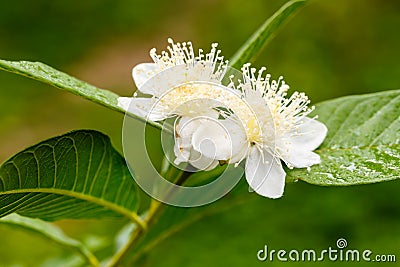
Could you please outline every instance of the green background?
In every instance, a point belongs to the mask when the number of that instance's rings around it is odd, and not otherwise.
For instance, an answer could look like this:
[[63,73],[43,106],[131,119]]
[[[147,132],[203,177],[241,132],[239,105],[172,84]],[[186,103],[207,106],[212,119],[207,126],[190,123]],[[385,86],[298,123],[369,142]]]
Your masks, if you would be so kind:
[[[109,89],[126,96],[132,95],[134,87],[130,74],[133,65],[151,60],[147,52],[153,47],[164,49],[167,37],[180,41],[191,40],[196,48],[208,49],[211,42],[218,42],[223,54],[229,58],[259,25],[286,1],[250,1],[228,0],[184,1],[129,1],[95,0],[77,1],[21,0],[0,2],[0,59],[41,61],[97,86]],[[326,188],[299,183],[287,185],[284,197],[278,200],[271,200],[253,196],[250,200],[228,210],[204,219],[169,238],[152,250],[144,261],[144,266],[258,266],[313,265],[308,263],[257,262],[256,254],[265,244],[274,249],[312,248],[320,250],[333,246],[338,238],[346,238],[351,249],[369,249],[378,254],[395,254],[400,262],[400,208],[399,181],[345,188]],[[255,62],[256,67],[266,65],[273,76],[284,75],[292,89],[306,92],[314,103],[343,95],[366,93],[399,88],[400,2],[372,0],[311,1],[284,28]],[[28,79],[0,71],[0,161],[4,160],[26,147],[41,140],[75,129],[97,129],[110,135],[116,147],[121,148],[121,131],[123,116],[80,98]],[[31,262],[26,266],[36,266],[49,255],[60,255],[60,249],[36,236],[32,237],[15,229],[0,226],[0,266],[9,266],[24,262]],[[105,243],[112,241],[112,235],[124,221],[62,221],[57,223],[70,235],[88,239],[95,234],[103,237]],[[314,265],[341,266],[339,262],[314,263]],[[376,264],[394,266],[395,263]],[[374,264],[358,263],[359,266]]]

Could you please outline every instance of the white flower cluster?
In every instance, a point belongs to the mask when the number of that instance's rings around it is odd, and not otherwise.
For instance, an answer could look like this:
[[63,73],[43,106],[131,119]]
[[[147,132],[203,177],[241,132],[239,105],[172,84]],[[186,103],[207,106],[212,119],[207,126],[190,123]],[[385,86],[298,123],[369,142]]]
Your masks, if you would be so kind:
[[[243,65],[240,79],[230,76],[228,70],[228,62],[220,55],[221,51],[216,48],[218,44],[213,44],[210,52],[205,55],[201,49],[196,57],[191,43],[175,43],[169,38],[168,52],[163,51],[159,56],[153,48],[150,53],[154,63],[143,63],[134,67],[132,74],[139,91],[152,97],[122,97],[118,99],[119,106],[128,111],[152,121],[158,121],[173,117],[177,117],[174,129],[175,144],[174,151],[176,157],[175,163],[187,162],[201,170],[211,170],[220,163],[238,164],[245,160],[245,176],[251,188],[259,194],[271,198],[280,198],[283,194],[286,174],[283,168],[281,161],[289,168],[303,168],[320,163],[320,156],[313,152],[323,141],[327,133],[326,126],[314,118],[306,117],[314,109],[308,107],[310,101],[304,93],[295,92],[287,98],[288,85],[281,78],[272,81],[269,74],[264,75],[265,67],[258,71],[247,64]],[[227,75],[230,80],[229,84],[223,85]]]

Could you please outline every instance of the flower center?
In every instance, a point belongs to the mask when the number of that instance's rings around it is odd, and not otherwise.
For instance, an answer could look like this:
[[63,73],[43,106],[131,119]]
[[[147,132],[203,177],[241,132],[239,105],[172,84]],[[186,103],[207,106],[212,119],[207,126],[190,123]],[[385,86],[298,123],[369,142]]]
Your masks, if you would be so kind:
[[258,122],[256,118],[254,117],[250,117],[249,119],[248,117],[246,128],[246,133],[248,140],[249,141],[251,145],[262,144],[263,140],[261,130],[258,124]]
[[226,118],[234,118],[238,124],[242,126],[250,143],[262,143],[263,135],[258,119],[252,107],[241,97],[240,93],[230,88],[221,85],[208,82],[190,82],[178,86],[169,90],[159,98],[155,105],[154,109],[165,114],[174,114],[182,116],[187,116],[191,117],[200,115],[215,114],[218,109],[219,114]]
[[223,88],[215,84],[203,82],[190,82],[178,86],[169,90],[163,95],[158,100],[156,107],[161,108],[162,112],[177,114],[183,116],[194,116],[200,114],[198,113],[205,114],[208,110],[210,114],[213,107],[220,106],[223,104],[218,100],[222,98]]

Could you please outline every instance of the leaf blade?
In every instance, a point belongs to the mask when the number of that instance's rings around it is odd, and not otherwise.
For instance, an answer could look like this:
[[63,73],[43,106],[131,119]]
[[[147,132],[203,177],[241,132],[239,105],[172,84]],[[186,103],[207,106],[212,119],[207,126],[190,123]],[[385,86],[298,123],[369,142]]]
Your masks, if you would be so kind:
[[332,185],[337,186],[366,184],[393,180],[400,178],[400,90],[394,90],[364,95],[348,96],[326,101],[316,105],[315,114],[319,115],[319,120],[328,126],[328,134],[326,140],[316,151],[321,157],[321,163],[312,167],[310,173],[303,169],[289,170],[289,179],[300,179],[309,183],[326,186]]
[[306,0],[293,0],[288,2],[284,5],[263,23],[251,36],[238,50],[231,58],[229,62],[231,67],[238,69],[244,64],[249,62],[255,58],[275,36],[277,32],[300,8],[304,6]]
[[0,60],[0,69],[17,74],[40,81],[83,97],[117,111],[124,113],[125,111],[118,107],[117,102],[118,95],[110,91],[98,88],[85,82],[79,80],[40,62],[20,61],[12,61]]
[[[0,70],[6,71],[23,76],[48,84],[52,86],[69,92],[106,107],[112,110],[125,114],[125,110],[118,106],[118,99],[119,95],[111,91],[99,88],[75,78],[67,74],[40,62],[22,61],[9,61],[0,59]],[[143,122],[145,122],[153,127],[161,129],[161,125],[155,122],[150,121],[146,121],[146,119],[131,113],[126,113],[131,117]]]
[[100,132],[87,130],[79,130],[46,140],[19,153],[4,163],[0,168],[0,217],[15,212],[22,215],[47,220],[71,219],[125,216],[134,221],[140,223],[136,213],[139,202],[137,188],[131,176],[123,158],[112,146],[109,138]]

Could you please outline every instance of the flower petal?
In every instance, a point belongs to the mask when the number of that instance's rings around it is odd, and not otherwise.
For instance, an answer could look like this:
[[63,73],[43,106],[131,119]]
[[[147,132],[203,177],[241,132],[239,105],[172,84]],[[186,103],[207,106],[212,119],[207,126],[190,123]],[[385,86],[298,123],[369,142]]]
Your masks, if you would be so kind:
[[190,153],[190,149],[185,148],[182,146],[181,145],[181,138],[175,138],[174,153],[176,157],[176,158],[174,161],[174,163],[178,165],[179,164],[183,162],[187,162],[189,161]]
[[175,140],[174,151],[176,158],[174,162],[176,164],[183,162],[189,162],[190,155],[192,148],[191,141],[193,133],[198,127],[202,123],[198,120],[195,120],[188,117],[182,117],[179,121],[175,128],[175,133],[174,138]]
[[232,147],[228,132],[227,132],[223,126],[216,121],[210,119],[209,121],[202,123],[200,127],[194,132],[192,140],[192,144],[194,149],[207,157],[215,159],[225,160],[231,157],[231,147]]
[[175,107],[170,112],[179,116],[195,118],[201,119],[202,117],[206,119],[217,119],[219,116],[219,112],[213,108],[221,106],[221,103],[212,99],[196,99],[194,100],[190,100],[179,105],[175,103]]
[[189,117],[182,117],[179,121],[179,122],[176,126],[175,131],[176,129],[175,136],[177,142],[177,138],[183,147],[187,148],[192,146],[192,136],[195,131],[200,127],[202,123],[202,119],[193,118]]
[[300,122],[299,126],[291,132],[290,132],[283,138],[289,143],[290,147],[294,147],[297,150],[306,150],[310,151],[314,150],[321,145],[326,136],[327,132],[327,127],[322,123],[314,119],[309,118],[305,116]]
[[119,97],[118,100],[118,106],[126,111],[128,110],[130,103],[132,98],[130,97]]
[[246,137],[245,133],[235,121],[226,119],[224,120],[210,120],[204,120],[200,126],[196,130],[193,134],[192,142],[193,148],[205,156],[211,158],[218,160],[229,160],[235,157],[236,158],[243,159],[247,146]]
[[143,63],[136,65],[132,70],[132,76],[134,81],[136,85],[140,92],[143,84],[145,84],[148,80],[159,72],[159,70],[157,64],[153,63]]
[[194,167],[198,169],[206,171],[210,170],[214,168],[218,165],[218,161],[207,157],[203,155],[197,151],[193,149],[192,149],[190,154],[190,158],[189,163]]
[[230,158],[229,159],[229,163],[235,163],[239,162],[244,159],[247,153],[248,148],[249,144],[247,138],[246,133],[238,118],[233,118],[235,119],[226,119],[222,121],[222,125],[225,127],[229,134],[231,141],[232,148],[231,154],[232,154]]
[[[158,97],[162,96],[171,89],[178,87],[184,84],[195,82],[205,82],[220,83],[219,79],[215,79],[213,73],[212,75],[213,66],[209,64],[204,64],[196,61],[195,66],[191,66],[186,64],[178,65],[164,69],[159,69],[149,66],[145,66],[150,69],[151,70],[147,70],[147,74],[155,73],[155,75],[150,78],[145,80],[145,75],[140,76],[136,78],[136,73],[134,79],[139,79],[138,82],[134,82],[139,86],[139,90],[143,93],[152,95]],[[146,73],[146,71],[142,71],[141,67],[137,67],[140,69],[139,73]],[[133,72],[137,73],[136,72],[135,67]]]
[[261,152],[257,147],[254,146],[250,148],[249,154],[246,161],[245,171],[246,175],[246,179],[252,189],[257,193],[263,196],[271,198],[278,198],[282,196],[284,190],[286,173],[285,173],[279,160],[269,153],[265,151]]
[[309,151],[294,149],[290,149],[285,155],[284,161],[290,166],[288,167],[302,168],[309,167],[313,165],[318,164],[321,162],[320,157],[319,155],[313,152]]
[[183,162],[188,162],[194,167],[201,170],[206,170],[204,171],[210,170],[214,168],[218,165],[218,161],[210,158],[206,157],[197,151],[193,149],[191,145],[187,146],[185,148],[185,140],[180,137],[178,137],[175,142],[174,151],[176,158],[173,162],[178,165],[179,164]]
[[327,127],[322,123],[313,119],[305,117],[301,122],[297,128],[278,141],[277,146],[280,147],[280,155],[283,160],[290,166],[288,167],[303,168],[308,167],[320,163],[320,156],[317,154],[312,152],[312,150],[316,149],[323,141],[327,133]]
[[166,118],[166,116],[157,110],[153,109],[155,99],[151,98],[140,98],[132,97],[134,98],[126,97],[119,97],[118,100],[118,106],[127,111],[131,113],[146,119],[153,121],[157,121],[162,120]]

